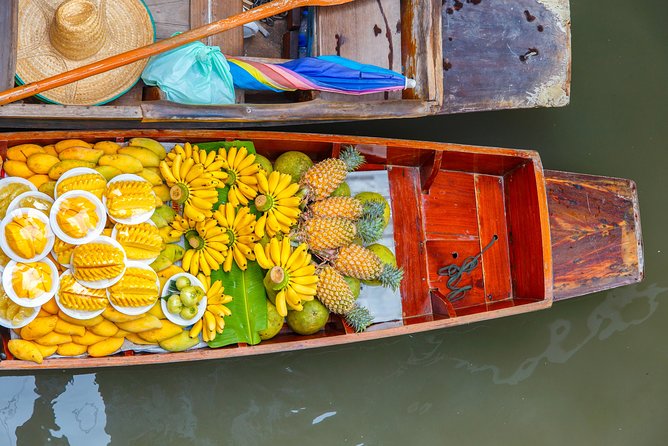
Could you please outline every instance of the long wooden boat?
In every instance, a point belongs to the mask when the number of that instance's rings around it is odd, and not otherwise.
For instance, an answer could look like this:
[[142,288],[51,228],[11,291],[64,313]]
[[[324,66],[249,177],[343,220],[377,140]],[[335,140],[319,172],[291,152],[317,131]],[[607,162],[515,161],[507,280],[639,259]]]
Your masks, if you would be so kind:
[[[570,101],[570,13],[568,0],[498,0],[492,1],[426,0],[357,0],[349,4],[316,10],[312,54],[335,54],[402,72],[418,82],[415,89],[359,97],[317,92],[282,93],[237,93],[237,104],[222,106],[186,106],[163,100],[159,90],[139,84],[127,94],[107,105],[96,107],[44,104],[33,99],[0,107],[0,128],[131,128],[165,126],[159,123],[187,121],[191,127],[238,127],[322,121],[415,117],[429,115],[531,107],[564,106]],[[241,12],[244,0],[191,0],[185,3],[166,0],[146,0],[155,21],[158,39]],[[294,37],[294,20],[275,20],[269,40],[259,35],[245,40],[241,29],[232,30],[207,39],[207,44],[219,46],[225,54],[281,62],[283,36]],[[0,13],[0,91],[14,86],[18,0],[5,0]]]
[[[143,135],[163,142],[252,140],[258,152],[272,159],[286,150],[300,150],[316,160],[338,155],[342,146],[353,145],[368,159],[363,169],[386,170],[389,178],[397,260],[406,273],[400,289],[402,312],[401,319],[372,325],[365,333],[353,333],[338,317],[332,317],[324,330],[312,336],[297,336],[285,327],[275,338],[253,346],[242,344],[216,349],[201,349],[178,353],[144,354],[129,352],[106,358],[69,358],[47,359],[40,365],[18,360],[0,361],[0,369],[74,368],[137,365],[201,360],[253,355],[343,344],[444,328],[549,308],[556,301],[642,281],[644,268],[636,184],[629,180],[543,170],[538,152],[390,139],[310,134],[249,131],[191,131],[144,130],[140,131],[111,131],[7,133],[0,135],[0,156],[10,147],[27,142],[45,145],[64,139],[77,138],[92,142],[111,139],[120,142]],[[441,268],[481,253],[480,266],[462,277],[461,284],[472,287],[461,299],[449,299],[448,278],[437,274]],[[485,250],[485,246],[494,239],[495,247]]]

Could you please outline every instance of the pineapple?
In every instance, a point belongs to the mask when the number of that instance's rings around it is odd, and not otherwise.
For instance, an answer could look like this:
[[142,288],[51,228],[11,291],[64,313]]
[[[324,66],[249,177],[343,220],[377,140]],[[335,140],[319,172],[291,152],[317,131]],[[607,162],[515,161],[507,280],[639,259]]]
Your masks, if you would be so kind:
[[383,286],[391,288],[395,290],[397,289],[403,277],[403,270],[392,265],[383,263],[379,257],[371,251],[359,245],[351,244],[340,249],[333,265],[335,269],[345,275],[363,280],[379,280]]
[[301,180],[301,185],[305,188],[315,201],[321,200],[327,198],[345,179],[347,172],[357,169],[360,165],[364,163],[364,158],[359,151],[351,147],[347,147],[341,153],[339,158],[329,158],[322,161],[311,167],[304,175]]
[[342,218],[313,218],[305,223],[303,227],[303,232],[310,249],[318,251],[329,249],[334,249],[351,244],[358,232],[355,225],[352,221]]
[[362,215],[364,208],[361,201],[352,197],[330,197],[312,204],[310,208],[311,211],[315,217],[334,217],[345,218],[353,220],[359,219]]
[[363,331],[368,327],[373,319],[369,312],[366,308],[357,305],[354,295],[345,279],[340,273],[330,266],[326,266],[319,271],[316,295],[318,298],[328,310],[334,313],[343,315],[347,323],[358,332]]

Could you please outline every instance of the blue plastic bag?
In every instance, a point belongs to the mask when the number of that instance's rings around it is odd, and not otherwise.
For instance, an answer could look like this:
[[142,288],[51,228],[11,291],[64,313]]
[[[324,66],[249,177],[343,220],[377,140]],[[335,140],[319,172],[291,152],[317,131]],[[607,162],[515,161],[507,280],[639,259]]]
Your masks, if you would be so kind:
[[195,41],[151,58],[142,74],[142,79],[147,85],[158,86],[165,94],[168,100],[182,104],[199,105],[215,105],[230,104],[235,102],[234,86],[228,63],[224,56],[218,47],[210,47],[199,41]]

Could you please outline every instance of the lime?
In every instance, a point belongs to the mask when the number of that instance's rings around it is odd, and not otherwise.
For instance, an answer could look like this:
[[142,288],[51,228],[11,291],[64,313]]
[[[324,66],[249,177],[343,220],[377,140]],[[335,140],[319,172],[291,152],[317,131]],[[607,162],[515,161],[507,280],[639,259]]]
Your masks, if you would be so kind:
[[266,173],[268,176],[273,170],[273,169],[271,161],[262,155],[256,154],[256,156],[255,160]]
[[340,196],[343,197],[350,197],[351,195],[350,187],[349,186],[346,182],[342,182],[332,193],[331,196],[334,197]]
[[293,182],[298,182],[308,169],[313,166],[312,160],[304,153],[296,151],[291,151],[281,154],[274,163],[274,170],[291,175]]
[[[385,246],[381,244],[375,243],[366,247],[380,258],[382,262],[395,266],[397,266],[396,258],[390,249]],[[362,281],[365,285],[374,286],[379,286],[381,285],[380,281],[376,280],[364,280]]]
[[287,320],[288,326],[296,333],[303,335],[308,335],[313,334],[321,330],[325,325],[329,318],[329,311],[321,302],[316,299],[303,303],[303,311],[296,311],[292,310],[288,311]]
[[271,302],[267,301],[267,328],[258,332],[259,335],[262,340],[267,340],[273,338],[281,329],[283,325],[284,319],[278,312],[275,307]]
[[391,209],[390,211],[390,206],[386,199],[380,194],[375,192],[360,192],[354,196],[363,203],[370,201],[377,201],[384,202],[385,206],[383,218],[384,217],[385,228],[389,223],[390,215]]
[[358,298],[360,293],[361,284],[359,279],[347,276],[344,277],[344,278],[348,284],[355,298]]

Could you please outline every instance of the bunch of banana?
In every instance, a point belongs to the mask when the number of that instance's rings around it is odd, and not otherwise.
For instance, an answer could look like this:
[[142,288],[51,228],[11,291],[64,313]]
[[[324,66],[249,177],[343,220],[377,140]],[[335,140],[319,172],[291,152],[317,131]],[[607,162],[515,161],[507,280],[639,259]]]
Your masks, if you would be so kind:
[[213,206],[218,200],[218,192],[215,188],[219,186],[219,179],[214,177],[211,172],[205,172],[204,166],[200,163],[196,163],[192,157],[184,158],[180,155],[176,155],[170,167],[164,159],[160,164],[160,170],[167,184],[170,188],[170,196],[172,200],[184,206],[183,213],[187,218],[197,221],[202,221],[206,218],[211,216]]
[[254,202],[258,211],[263,213],[257,221],[255,233],[260,239],[266,232],[271,238],[280,232],[287,234],[292,226],[296,224],[301,211],[299,207],[301,199],[297,194],[300,188],[299,184],[293,183],[290,175],[275,171],[268,175],[264,171],[260,171],[256,176],[258,183],[258,194],[255,198]]
[[207,298],[207,308],[202,318],[193,325],[189,332],[190,338],[197,338],[201,331],[204,342],[208,342],[213,340],[217,333],[222,333],[225,325],[224,317],[233,314],[225,305],[233,300],[232,296],[224,295],[224,288],[221,281],[216,281],[211,285],[211,278],[200,273],[197,277],[204,285]]
[[223,170],[227,173],[228,177],[224,184],[229,185],[228,200],[233,206],[246,205],[257,195],[258,183],[256,176],[260,169],[260,165],[256,161],[254,154],[249,154],[246,148],[237,149],[237,147],[233,147],[228,150],[223,148],[219,149],[218,155],[224,161]]
[[201,271],[205,276],[210,276],[212,270],[217,270],[224,262],[229,251],[228,246],[230,242],[230,233],[224,228],[218,225],[215,219],[209,218],[204,221],[196,223],[194,230],[190,229],[184,234],[189,249],[184,253],[181,266],[195,276]]
[[254,233],[256,221],[255,217],[246,206],[237,209],[235,206],[228,202],[217,209],[213,215],[219,226],[224,229],[228,237],[227,248],[223,264],[223,271],[230,272],[233,260],[241,270],[246,270],[247,266],[247,260],[256,260],[253,252],[253,248],[258,238]]
[[171,167],[173,162],[177,155],[181,155],[183,159],[193,158],[195,163],[203,164],[205,172],[210,172],[214,178],[224,181],[227,179],[227,174],[220,169],[225,166],[225,162],[221,157],[217,155],[216,151],[212,151],[208,152],[202,149],[199,149],[197,145],[192,145],[187,142],[183,146],[177,145],[167,154],[166,163]]
[[318,277],[315,273],[315,265],[311,264],[311,256],[308,252],[308,247],[304,242],[293,250],[290,244],[290,238],[284,237],[281,242],[275,237],[263,248],[260,244],[256,244],[254,248],[255,255],[259,265],[264,269],[268,270],[264,283],[270,298],[274,298],[277,311],[282,316],[287,316],[288,307],[299,312],[303,309],[302,302],[313,300],[316,293],[316,288],[318,281]]

